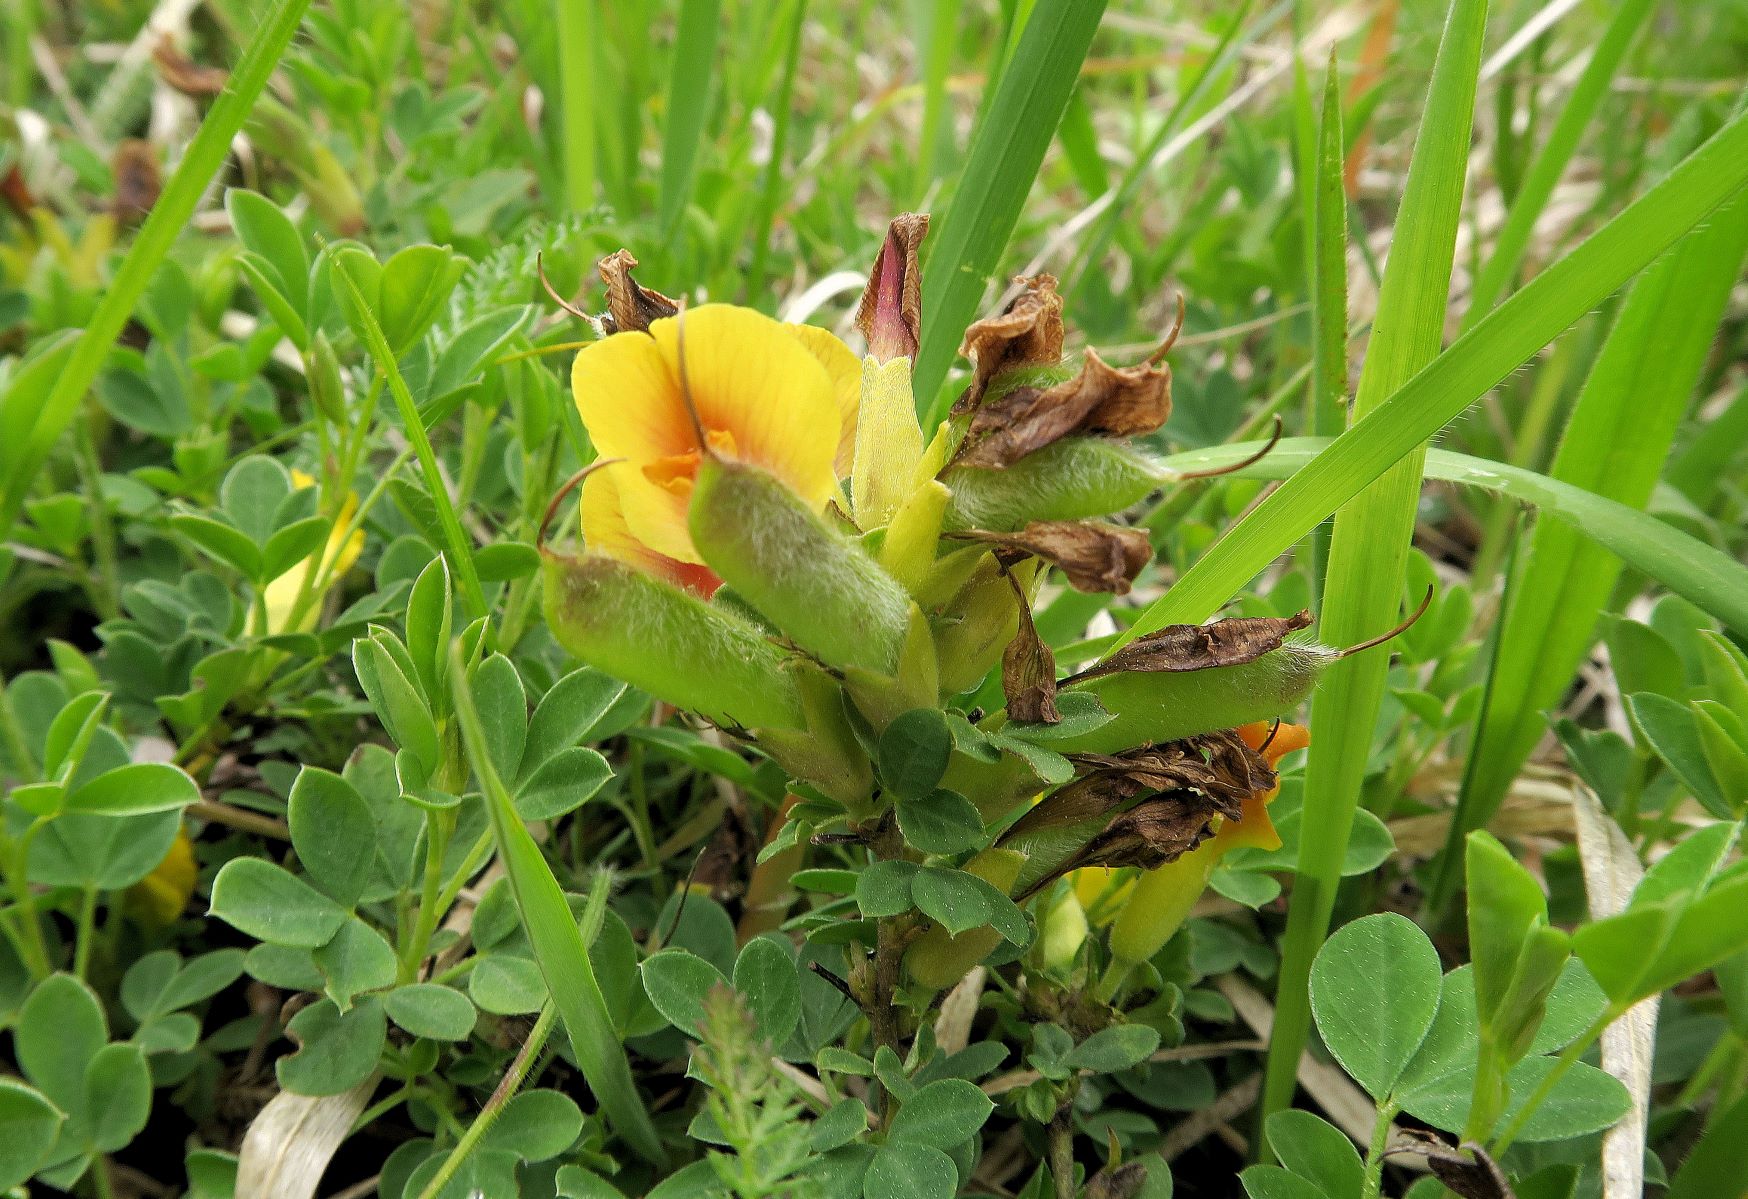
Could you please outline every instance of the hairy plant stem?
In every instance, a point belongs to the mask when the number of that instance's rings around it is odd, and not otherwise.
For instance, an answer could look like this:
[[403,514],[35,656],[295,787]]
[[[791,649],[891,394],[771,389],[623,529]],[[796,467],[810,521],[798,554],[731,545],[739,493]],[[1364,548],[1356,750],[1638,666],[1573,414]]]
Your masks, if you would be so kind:
[[1058,1111],[1049,1124],[1047,1133],[1049,1165],[1056,1199],[1075,1199],[1072,1138],[1073,1132],[1068,1113],[1069,1104],[1065,1103]]
[[83,981],[87,976],[94,934],[96,906],[99,892],[96,887],[85,887],[82,892],[77,919],[73,966],[73,974]]
[[1397,1109],[1392,1103],[1384,1102],[1379,1108],[1365,1162],[1362,1183],[1361,1199],[1378,1199],[1381,1192],[1381,1177],[1385,1152],[1387,1148],[1391,1125]]
[[404,984],[416,981],[420,966],[426,955],[442,910],[439,900],[443,882],[443,860],[457,820],[452,810],[428,814],[426,822],[427,847],[425,868],[420,901],[415,922],[400,969],[400,981]]
[[102,620],[112,620],[120,615],[119,593],[121,588],[114,527],[102,491],[102,470],[88,413],[86,419],[75,422],[75,461],[86,496],[97,585],[91,587],[91,598]]
[[556,1017],[556,1006],[548,999],[524,1043],[491,1096],[433,1177],[420,1194],[419,1199],[435,1199],[493,1124],[530,1072],[545,1045]]

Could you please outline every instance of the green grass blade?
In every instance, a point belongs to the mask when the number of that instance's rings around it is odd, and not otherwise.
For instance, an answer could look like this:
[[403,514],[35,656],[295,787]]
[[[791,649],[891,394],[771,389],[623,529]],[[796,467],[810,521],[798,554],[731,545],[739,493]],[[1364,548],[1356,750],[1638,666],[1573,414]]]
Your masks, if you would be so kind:
[[1470,328],[1491,309],[1517,275],[1539,219],[1637,33],[1653,7],[1655,0],[1621,0],[1542,148],[1528,168],[1510,206],[1491,253],[1475,277],[1462,327]]
[[1406,454],[1414,450],[1654,260],[1748,182],[1748,117],[1735,117],[1665,178],[1486,317],[1356,426],[1332,441],[1316,460],[1255,506],[1125,632],[1122,644],[1167,624],[1204,621],[1273,561]]
[[[1707,543],[1638,508],[1524,468],[1435,448],[1427,452],[1425,477],[1480,489],[1532,506],[1578,530],[1620,558],[1627,565],[1710,613],[1739,634],[1748,638],[1748,567]],[[1233,478],[1287,480],[1311,466],[1331,443],[1326,438],[1284,438],[1260,461],[1230,472]],[[1265,447],[1262,441],[1217,446],[1173,455],[1162,461],[1172,469],[1186,471],[1220,470],[1234,467]]]
[[600,23],[595,0],[556,0],[557,15],[562,165],[567,204],[571,212],[585,212],[594,205],[596,196],[596,129],[595,96],[599,93],[598,50]]
[[668,95],[660,184],[659,219],[664,235],[672,236],[691,197],[713,82],[721,17],[719,0],[682,0]]
[[660,1165],[666,1156],[632,1076],[627,1056],[616,1034],[590,960],[582,932],[548,863],[516,812],[510,796],[492,764],[485,733],[471,692],[458,641],[450,648],[450,670],[456,714],[468,759],[482,788],[497,845],[518,908],[551,997],[562,1018],[580,1068],[612,1125],[643,1158]]
[[[1340,431],[1344,418],[1348,379],[1347,199],[1344,186],[1345,148],[1339,74],[1333,53],[1328,68],[1316,149],[1312,205],[1312,298],[1313,356],[1307,428],[1315,436],[1332,436]],[[1320,525],[1311,538],[1312,594],[1320,611],[1329,549],[1328,531]]]
[[963,331],[976,316],[1068,100],[1105,7],[1105,0],[1076,0],[1070,3],[1043,3],[1030,16],[974,142],[952,200],[940,224],[924,268],[922,303],[926,321],[912,379],[921,410],[928,412],[956,353]]
[[445,551],[459,581],[469,620],[486,615],[488,611],[472,550],[472,542],[461,525],[429,437],[423,419],[377,319],[341,256],[333,260],[333,276],[348,291],[361,318],[367,347],[383,374],[402,420],[404,432],[414,450],[446,542]]
[[[1467,162],[1487,11],[1487,0],[1456,0],[1447,18],[1396,223],[1374,324],[1355,398],[1353,427],[1358,432],[1383,400],[1438,354],[1442,338]],[[1261,1116],[1289,1105],[1310,1019],[1307,984],[1312,960],[1327,930],[1386,675],[1389,656],[1375,653],[1341,661],[1328,670],[1313,700],[1311,723],[1315,733],[1306,776],[1304,830],[1284,944]],[[1354,644],[1395,623],[1422,477],[1424,446],[1415,446],[1338,515],[1332,532],[1322,606],[1321,635],[1334,645]]]
[[768,267],[771,235],[786,175],[786,156],[789,133],[794,122],[793,95],[807,10],[806,0],[794,0],[787,12],[787,43],[774,111],[772,139],[753,226],[748,241],[751,247],[752,261],[747,274],[746,293],[748,303],[753,302],[764,293]]
[[[1550,473],[1556,479],[1639,508],[1647,503],[1703,368],[1748,245],[1748,203],[1739,197],[1635,281],[1575,404]],[[1619,563],[1567,524],[1539,522],[1515,557],[1485,693],[1450,833],[1427,903],[1440,905],[1456,886],[1460,844],[1466,832],[1485,826],[1544,731],[1543,712],[1556,705],[1592,645],[1594,627],[1620,576]]]
[[262,17],[218,98],[210,109],[117,270],[43,406],[26,441],[15,454],[13,468],[0,484],[0,544],[10,539],[22,504],[54,445],[75,419],[81,404],[135,306],[176,239],[188,223],[204,191],[227,158],[230,147],[298,27],[309,0],[279,0]]
[[921,203],[928,190],[941,175],[951,153],[953,133],[948,106],[948,79],[958,35],[960,15],[963,7],[959,0],[916,0],[918,23],[918,60],[922,68],[923,100],[914,189],[917,203]]

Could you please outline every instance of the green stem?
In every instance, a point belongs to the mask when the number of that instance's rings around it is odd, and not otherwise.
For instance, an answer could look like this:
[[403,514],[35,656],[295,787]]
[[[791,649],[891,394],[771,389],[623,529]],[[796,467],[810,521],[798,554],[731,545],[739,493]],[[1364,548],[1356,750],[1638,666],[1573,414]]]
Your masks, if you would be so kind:
[[456,824],[453,810],[427,814],[426,825],[427,850],[422,890],[417,915],[400,970],[400,982],[404,984],[416,981],[420,966],[426,955],[443,907],[439,901],[443,881],[442,868],[450,837]]
[[25,963],[33,978],[39,980],[48,976],[52,971],[48,949],[38,918],[34,893],[31,889],[27,871],[29,849],[36,835],[47,822],[46,818],[38,817],[21,836],[9,855],[10,867],[7,880],[13,893],[16,908],[15,917],[19,932],[19,943]]
[[203,193],[230,153],[230,146],[295,33],[309,0],[275,0],[255,25],[255,33],[164,188],[76,344],[22,444],[9,454],[0,492],[0,543],[10,538],[27,492],[57,441],[76,418],[82,402],[140,298],[180,233],[185,229]]
[[102,489],[102,470],[89,420],[76,423],[75,449],[77,465],[86,497],[98,586],[94,588],[92,597],[99,616],[105,620],[115,619],[120,613],[119,597],[120,581],[114,529]]
[[1361,1199],[1378,1199],[1381,1192],[1381,1175],[1392,1121],[1396,1112],[1395,1106],[1387,1102],[1380,1105],[1365,1163],[1361,1195]]
[[418,407],[400,371],[396,357],[343,258],[334,259],[335,277],[349,291],[362,320],[364,338],[383,375],[403,422],[405,435],[416,453],[444,539],[452,569],[459,578],[469,621],[485,615],[488,611],[469,540],[460,523]]
[[77,918],[73,970],[76,977],[83,981],[87,976],[94,931],[96,907],[99,891],[93,887],[87,887],[83,890]]
[[495,1090],[437,1172],[421,1192],[418,1199],[435,1199],[496,1120],[508,1102],[515,1094],[535,1063],[550,1033],[556,1017],[556,1006],[549,1000],[543,1007],[533,1028]]

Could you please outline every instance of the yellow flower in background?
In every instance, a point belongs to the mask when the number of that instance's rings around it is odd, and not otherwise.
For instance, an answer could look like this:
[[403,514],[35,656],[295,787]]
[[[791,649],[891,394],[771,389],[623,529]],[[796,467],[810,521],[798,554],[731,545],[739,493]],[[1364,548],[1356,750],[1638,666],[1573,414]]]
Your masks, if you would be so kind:
[[144,879],[130,887],[126,893],[126,905],[129,912],[148,927],[163,927],[175,921],[186,908],[198,877],[198,867],[192,843],[185,828],[180,828],[175,840],[163,859]]
[[[1194,850],[1135,879],[1113,921],[1110,941],[1113,954],[1122,961],[1137,963],[1149,960],[1182,925],[1196,901],[1205,890],[1214,869],[1227,852],[1242,847],[1276,849],[1282,844],[1266,808],[1279,793],[1279,784],[1245,799],[1239,819],[1223,821],[1213,834]],[[1237,732],[1252,748],[1258,750],[1273,769],[1286,754],[1309,745],[1309,731],[1305,727],[1287,723],[1258,722],[1238,727]]]
[[708,591],[710,579],[678,568],[703,566],[688,532],[688,508],[700,459],[699,430],[713,455],[766,469],[818,511],[834,496],[852,461],[861,366],[849,349],[825,330],[783,324],[748,308],[711,304],[650,322],[649,329],[618,332],[579,351],[572,368],[573,395],[583,422],[601,458],[616,461],[589,476],[582,499],[585,538],[594,549]]
[[[311,570],[321,563],[318,578],[325,578],[329,587],[355,565],[364,545],[364,533],[362,528],[343,538],[343,531],[350,523],[359,506],[356,494],[349,494],[322,550],[297,564],[267,585],[264,599],[269,633],[306,631],[314,626],[319,605],[311,604],[295,629],[287,627],[293,608]],[[316,480],[305,472],[293,469],[291,473],[294,487],[299,490],[315,486]]]

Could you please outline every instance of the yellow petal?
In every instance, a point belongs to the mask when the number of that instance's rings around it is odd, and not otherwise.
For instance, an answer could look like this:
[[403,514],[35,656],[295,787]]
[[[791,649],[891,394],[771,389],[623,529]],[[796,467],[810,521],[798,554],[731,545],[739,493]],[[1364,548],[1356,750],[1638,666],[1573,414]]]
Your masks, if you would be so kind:
[[144,879],[129,888],[126,895],[128,907],[141,922],[153,926],[163,926],[172,923],[187,906],[198,877],[198,866],[191,841],[185,829],[179,829],[175,840],[163,859]]
[[840,421],[840,434],[838,447],[834,460],[834,470],[839,479],[850,476],[855,454],[857,420],[862,390],[862,366],[855,354],[833,334],[815,326],[792,324],[787,327],[796,335],[826,370],[831,380],[838,406]]
[[696,449],[696,439],[668,360],[652,337],[642,332],[623,332],[589,345],[578,353],[572,368],[573,396],[583,422],[601,456],[643,462]]
[[584,481],[581,500],[583,534],[586,548],[629,563],[647,572],[706,596],[713,594],[721,581],[705,567],[681,561],[656,551],[635,535],[626,520],[619,483],[624,478],[638,474],[636,466],[621,463],[596,470]]
[[[769,470],[814,508],[821,508],[837,486],[833,466],[840,438],[840,418],[830,376],[799,339],[782,324],[751,309],[725,305],[705,305],[677,317],[657,320],[649,328],[676,381],[681,378],[679,337],[684,322],[684,381],[706,432],[728,434],[728,445],[717,450],[724,456]],[[663,452],[674,455],[696,447],[694,437]],[[627,492],[627,514],[637,528]],[[626,455],[645,460],[656,454]]]

